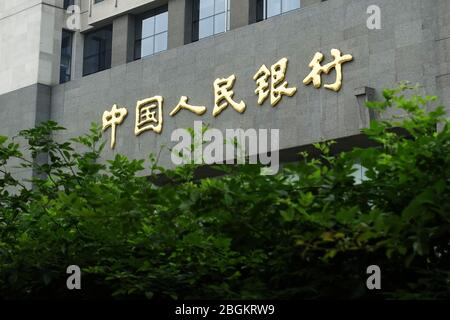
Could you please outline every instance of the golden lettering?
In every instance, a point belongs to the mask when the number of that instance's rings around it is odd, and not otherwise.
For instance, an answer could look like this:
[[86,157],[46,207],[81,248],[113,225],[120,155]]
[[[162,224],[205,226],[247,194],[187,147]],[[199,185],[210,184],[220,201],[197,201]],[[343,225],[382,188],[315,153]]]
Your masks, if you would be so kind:
[[321,88],[321,74],[323,73],[328,74],[332,69],[336,69],[336,81],[332,84],[327,84],[323,86],[326,88],[337,92],[341,89],[342,83],[342,64],[353,60],[353,56],[349,54],[342,56],[341,51],[337,49],[332,49],[331,54],[335,60],[323,66],[321,64],[324,58],[324,54],[317,52],[309,65],[312,70],[310,73],[303,81],[304,85],[309,85],[312,81],[315,88]]
[[125,108],[117,108],[117,104],[114,104],[111,110],[112,111],[105,111],[102,118],[102,122],[103,126],[102,131],[106,131],[110,126],[111,128],[111,149],[115,149],[116,139],[116,126],[122,124],[128,113],[127,109]]
[[156,96],[151,98],[145,99],[137,102],[136,110],[136,114],[135,135],[138,136],[146,131],[153,131],[156,133],[160,134],[162,130],[163,126],[163,97],[159,96]]
[[171,117],[175,116],[178,112],[184,109],[188,110],[198,115],[203,115],[207,110],[208,109],[204,106],[193,106],[188,104],[188,97],[184,96],[182,96],[177,106],[171,111],[170,115]]
[[[297,92],[297,88],[288,88],[288,83],[289,82],[285,81],[288,62],[288,58],[281,58],[276,64],[272,65],[270,71],[264,64],[253,77],[257,84],[257,88],[255,92],[258,96],[258,104],[262,105],[269,95],[270,93],[271,104],[274,108],[281,100],[283,95],[291,97]],[[269,79],[271,80],[269,85]]]
[[235,74],[227,78],[220,78],[215,80],[214,84],[215,102],[215,106],[213,112],[213,116],[216,117],[226,108],[230,105],[237,111],[240,113],[244,112],[246,108],[246,104],[242,101],[239,103],[237,103],[233,100],[234,92],[232,89],[234,85],[236,78]]

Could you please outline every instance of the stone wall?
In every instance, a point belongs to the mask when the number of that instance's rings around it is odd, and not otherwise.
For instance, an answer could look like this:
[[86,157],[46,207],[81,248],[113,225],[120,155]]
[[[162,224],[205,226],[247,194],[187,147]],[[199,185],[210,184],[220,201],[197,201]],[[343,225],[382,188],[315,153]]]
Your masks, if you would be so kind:
[[[69,129],[68,137],[86,132],[92,121],[100,121],[104,111],[117,104],[128,109],[128,118],[117,130],[117,145],[114,151],[108,150],[106,156],[111,157],[116,152],[135,158],[144,158],[149,153],[156,153],[164,146],[172,146],[170,135],[174,129],[192,127],[195,120],[200,120],[211,127],[222,129],[231,128],[280,128],[281,149],[310,144],[322,139],[334,139],[358,134],[368,123],[368,113],[362,106],[366,87],[374,88],[376,98],[381,98],[382,88],[391,87],[403,79],[424,85],[423,91],[427,94],[441,94],[446,75],[439,76],[439,47],[437,38],[447,30],[441,26],[446,19],[442,15],[450,13],[447,1],[429,0],[328,0],[287,14],[167,51],[157,55],[133,62],[53,88],[52,103],[52,118]],[[289,59],[286,81],[299,89],[293,98],[285,96],[275,109],[267,102],[262,106],[258,106],[253,76],[263,63],[269,66],[284,57]],[[326,89],[303,85],[302,80],[310,73],[309,63],[316,52],[321,51],[329,62],[331,48],[340,49],[343,54],[352,54],[355,60],[343,65],[343,89],[338,93]],[[148,131],[137,138],[134,134],[136,101],[156,95],[164,96],[164,128],[161,135]],[[213,83],[215,79],[227,77],[236,74],[235,100],[247,102],[246,112],[241,115],[230,107],[216,118],[212,116],[214,102]],[[200,117],[185,110],[170,118],[169,113],[183,95],[188,96],[190,104],[207,106],[207,113]],[[369,30],[366,25],[368,5],[377,4],[382,9],[382,30]],[[334,83],[335,73],[323,77],[324,83]],[[168,151],[162,153],[162,163],[170,163]],[[110,131],[105,134],[105,139],[109,139]]]
[[[232,31],[183,46],[184,26],[176,19],[184,16],[186,7],[178,0],[169,0],[170,21],[169,43],[171,50],[129,63],[126,37],[123,32],[115,36],[113,48],[116,58],[112,69],[81,78],[82,34],[77,33],[75,39],[75,63],[74,81],[51,87],[51,102],[44,109],[49,111],[50,118],[69,129],[60,139],[71,137],[85,133],[92,122],[100,122],[102,114],[114,104],[128,108],[128,117],[117,130],[117,145],[114,151],[107,149],[104,157],[109,158],[116,153],[122,153],[134,158],[145,158],[150,153],[157,153],[164,146],[174,146],[169,137],[174,129],[192,127],[195,120],[202,120],[205,125],[223,130],[229,128],[257,128],[280,129],[281,148],[286,149],[310,144],[323,139],[335,139],[357,135],[368,123],[370,116],[363,105],[373,90],[374,98],[380,99],[382,90],[404,80],[422,84],[422,93],[441,96],[445,105],[450,106],[450,53],[450,4],[448,0],[331,0],[320,2],[311,0],[301,9],[254,24],[243,26],[245,12],[249,7],[248,0],[242,1],[242,13],[232,18]],[[284,97],[275,108],[267,101],[263,106],[258,106],[253,76],[263,63],[269,66],[285,57],[289,59],[286,77],[290,87],[296,87],[299,91],[292,97]],[[331,48],[340,49],[343,54],[353,54],[354,60],[343,65],[343,85],[341,91],[337,93],[324,88],[316,89],[311,85],[306,86],[301,82],[310,72],[308,65],[317,50],[325,55],[325,63],[329,62]],[[39,113],[35,109],[38,103],[25,101],[21,90],[0,96],[0,118],[2,122],[1,134],[12,134],[35,123]],[[138,137],[134,135],[136,101],[156,95],[164,96],[164,127],[161,135],[147,131]],[[224,78],[235,74],[234,98],[247,104],[246,112],[241,115],[230,106],[217,117],[212,116],[214,104],[213,81],[218,78]],[[174,117],[168,115],[182,96],[188,96],[190,104],[207,106],[208,112],[201,117],[184,110]],[[376,4],[381,8],[382,30],[369,30],[366,25],[368,6]],[[39,54],[41,58],[59,59],[56,48],[61,44],[56,39],[56,44],[41,45],[50,51]],[[46,21],[42,30],[55,30],[55,34],[60,34],[57,19],[64,19],[56,13],[55,20]],[[126,29],[130,22],[123,16],[114,20],[116,30]],[[170,154],[167,150],[162,153],[162,163],[170,165]],[[334,83],[335,72],[323,77],[323,83]],[[38,82],[46,84],[43,79],[54,77],[54,72],[39,72],[44,75]],[[234,12],[240,12],[235,0],[230,8]],[[42,14],[53,15],[52,9],[45,9]],[[3,62],[0,72],[9,69]],[[111,131],[107,131],[104,138],[109,140]],[[45,70],[45,64],[40,63],[40,69]]]

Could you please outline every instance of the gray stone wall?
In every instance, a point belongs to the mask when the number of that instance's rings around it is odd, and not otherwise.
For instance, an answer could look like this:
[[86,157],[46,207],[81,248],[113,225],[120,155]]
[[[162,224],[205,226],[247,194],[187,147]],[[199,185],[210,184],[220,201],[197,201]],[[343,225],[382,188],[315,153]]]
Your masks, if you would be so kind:
[[[200,120],[214,128],[280,128],[281,149],[312,143],[322,139],[333,139],[358,134],[367,123],[365,114],[358,99],[359,88],[372,86],[378,99],[383,88],[393,86],[398,81],[407,80],[424,85],[424,91],[428,94],[440,93],[436,83],[436,72],[438,67],[436,38],[442,22],[435,18],[449,11],[447,1],[427,0],[369,0],[331,0],[309,6],[297,11],[238,29],[96,74],[53,88],[52,103],[52,118],[68,128],[70,136],[85,132],[92,121],[100,121],[102,113],[114,104],[128,108],[129,116],[117,131],[117,146],[114,151],[108,150],[106,156],[111,157],[115,152],[127,154],[131,157],[144,158],[150,152],[156,153],[163,146],[171,146],[170,135],[174,129],[192,127],[195,120]],[[290,86],[296,86],[298,91],[293,98],[285,96],[275,109],[267,102],[262,106],[258,106],[252,77],[262,64],[271,65],[284,57],[290,59],[286,78]],[[316,51],[321,51],[329,62],[332,47],[353,55],[354,61],[343,65],[344,82],[339,94],[324,88],[316,89],[311,85],[303,86],[302,81],[310,71],[308,65]],[[135,101],[161,94],[164,98],[164,128],[161,136],[148,131],[138,137],[134,137]],[[212,114],[214,104],[213,83],[216,78],[228,77],[234,73],[237,79],[234,88],[236,101],[244,100],[248,106],[245,114],[239,114],[230,107],[215,119]],[[173,118],[168,115],[182,95],[188,96],[191,104],[208,106],[208,112],[202,117],[183,111]],[[382,29],[370,31],[366,26],[367,6],[377,4],[382,10]],[[162,153],[162,163],[170,163],[168,151]],[[323,77],[325,83],[334,82],[334,73]],[[441,76],[440,87],[444,84],[445,76]],[[110,131],[105,134],[105,139],[109,139]]]
[[[51,87],[40,84],[35,84],[0,96],[0,119],[1,123],[0,130],[0,135],[6,136],[12,139],[10,142],[18,143],[24,146],[25,141],[16,137],[20,130],[31,128],[42,122],[50,120],[51,92]],[[15,177],[23,179],[29,179],[33,173],[29,170],[25,170],[19,167],[19,162],[11,162],[10,172],[14,174]],[[30,159],[27,149],[23,148],[24,155]]]
[[437,94],[442,98],[442,102],[450,109],[450,1],[444,0],[440,0],[436,10],[439,13],[435,16],[439,17],[435,20],[436,28],[436,32],[434,36],[436,47],[435,53],[434,55],[436,63],[425,66],[429,74],[435,74],[436,78]]
[[[450,56],[447,49],[450,44],[450,2],[446,0],[330,0],[323,2],[311,1],[310,5],[279,17],[242,27],[242,16],[234,22],[235,30],[180,47],[183,38],[169,35],[170,50],[144,59],[124,64],[119,64],[108,70],[53,87],[51,98],[51,118],[67,128],[67,133],[59,137],[63,139],[85,133],[93,121],[100,122],[102,114],[114,104],[128,108],[128,117],[117,130],[117,145],[114,151],[106,149],[105,158],[110,158],[117,152],[133,158],[145,158],[150,153],[156,153],[164,146],[174,146],[169,137],[174,129],[192,127],[195,120],[202,120],[204,124],[218,129],[237,128],[280,128],[281,149],[310,144],[322,139],[334,139],[355,135],[368,123],[369,115],[362,105],[365,98],[365,87],[373,88],[375,98],[380,99],[383,88],[394,86],[399,81],[406,80],[423,85],[423,94],[440,94],[445,105],[450,106],[450,70]],[[289,62],[286,78],[290,87],[296,86],[298,90],[294,97],[286,97],[274,108],[268,102],[259,107],[254,91],[257,84],[251,79],[263,63],[269,66],[285,56]],[[312,85],[304,86],[301,81],[311,72],[308,65],[316,52],[321,51],[325,56],[325,63],[329,62],[331,48],[340,49],[343,54],[352,54],[355,60],[343,65],[343,89],[338,93],[323,88],[315,89]],[[164,127],[161,135],[148,131],[137,138],[134,134],[136,101],[156,95],[164,96]],[[236,74],[235,101],[246,101],[247,107],[245,114],[239,114],[230,106],[216,118],[212,116],[214,101],[213,83],[215,79],[227,77]],[[184,95],[189,97],[189,102],[194,105],[204,105],[209,109],[205,115],[199,116],[183,110],[176,117],[170,117],[169,113]],[[366,27],[367,7],[374,4],[381,8],[382,30],[370,30]],[[177,0],[170,0],[169,7],[177,7],[173,15],[182,16],[184,8]],[[20,121],[7,123],[8,132],[28,123]],[[170,152],[165,150],[160,157],[163,164],[170,165]],[[323,76],[323,83],[333,83],[335,74]],[[122,62],[127,52],[122,51],[119,58]],[[104,136],[109,142],[110,136],[109,129]],[[236,11],[236,1],[232,2],[232,10]],[[5,105],[0,101],[0,112]]]

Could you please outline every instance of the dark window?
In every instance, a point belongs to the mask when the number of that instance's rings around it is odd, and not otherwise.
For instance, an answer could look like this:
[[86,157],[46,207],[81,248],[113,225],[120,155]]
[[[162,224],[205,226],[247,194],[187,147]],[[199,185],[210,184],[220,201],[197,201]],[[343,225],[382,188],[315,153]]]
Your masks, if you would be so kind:
[[168,7],[165,6],[146,13],[140,16],[136,20],[135,54],[135,59],[139,59],[146,56],[152,55],[159,52],[167,50],[168,36]]
[[69,31],[63,30],[62,35],[61,55],[60,68],[60,83],[64,83],[70,81],[71,79],[72,57],[72,51],[73,33]]
[[67,10],[69,6],[75,5],[74,4],[74,0],[64,0],[63,8]]
[[193,29],[192,40],[194,41],[228,31],[230,28],[230,0],[193,0]]
[[98,3],[102,2],[104,0],[95,0],[94,2],[95,4]]
[[256,20],[259,21],[267,19],[274,16],[280,15],[293,10],[300,8],[301,4],[301,0],[257,0],[256,7],[257,12],[256,16]]
[[111,59],[112,37],[112,25],[108,26],[103,28],[86,34],[84,42],[83,74],[84,76],[104,70],[111,68]]

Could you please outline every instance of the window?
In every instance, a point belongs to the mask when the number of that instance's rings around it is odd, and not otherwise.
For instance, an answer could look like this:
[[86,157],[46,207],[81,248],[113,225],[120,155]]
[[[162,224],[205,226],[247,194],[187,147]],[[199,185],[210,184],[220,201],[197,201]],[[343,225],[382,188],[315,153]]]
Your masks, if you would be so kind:
[[64,0],[63,7],[66,11],[69,7],[70,6],[74,5],[74,0]]
[[193,31],[192,40],[194,41],[228,31],[230,28],[230,0],[194,0],[193,7]]
[[111,68],[111,59],[112,37],[112,25],[103,28],[89,33],[85,35],[84,46],[83,69],[83,76],[98,72],[104,70]]
[[64,83],[70,81],[71,79],[72,57],[72,49],[73,33],[64,29],[62,32],[61,59],[60,64],[60,83]]
[[102,2],[104,0],[95,0],[94,3],[94,4]]
[[159,52],[167,50],[168,36],[168,8],[165,6],[149,12],[139,17],[136,21],[136,34],[134,56],[136,60],[146,56],[152,55]]
[[264,20],[274,16],[280,15],[293,10],[300,8],[301,2],[300,0],[258,0],[256,5],[257,9],[257,21]]

